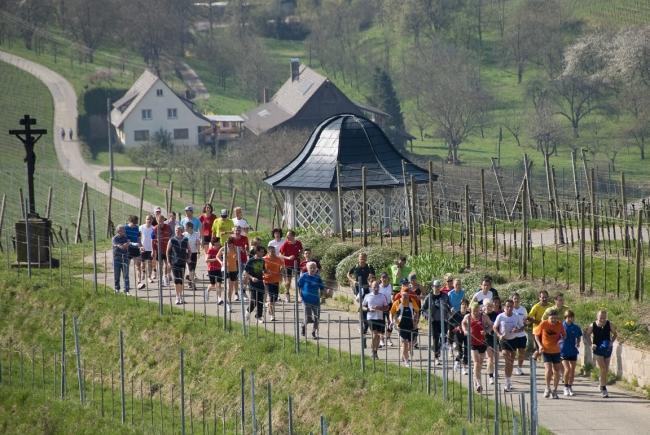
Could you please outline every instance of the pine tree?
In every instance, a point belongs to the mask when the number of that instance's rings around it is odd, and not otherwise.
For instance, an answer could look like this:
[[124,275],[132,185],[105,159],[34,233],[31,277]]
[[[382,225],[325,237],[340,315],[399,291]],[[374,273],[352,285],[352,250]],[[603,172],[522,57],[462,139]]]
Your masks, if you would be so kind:
[[375,105],[391,117],[382,123],[386,133],[393,143],[397,146],[403,148],[405,141],[405,136],[406,131],[401,106],[390,76],[387,71],[376,67],[373,79],[373,93],[372,100]]

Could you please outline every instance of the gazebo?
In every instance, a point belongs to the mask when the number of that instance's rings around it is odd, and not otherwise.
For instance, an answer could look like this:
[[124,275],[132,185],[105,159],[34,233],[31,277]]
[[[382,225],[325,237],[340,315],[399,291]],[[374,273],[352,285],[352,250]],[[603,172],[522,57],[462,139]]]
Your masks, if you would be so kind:
[[[384,228],[397,228],[401,222],[407,228],[409,204],[407,186],[412,181],[418,185],[436,180],[437,176],[417,166],[400,154],[378,125],[366,118],[352,114],[339,114],[325,120],[315,128],[302,150],[292,161],[279,171],[263,180],[284,195],[283,207],[284,219],[288,227],[313,229],[318,231],[340,233],[340,212],[345,230],[354,229],[359,224],[362,210],[362,167],[366,168],[366,180],[367,218],[368,226],[380,225]],[[418,202],[426,200],[427,191],[421,188],[418,195]],[[338,201],[337,164],[339,169],[338,181],[341,189],[341,208]]]

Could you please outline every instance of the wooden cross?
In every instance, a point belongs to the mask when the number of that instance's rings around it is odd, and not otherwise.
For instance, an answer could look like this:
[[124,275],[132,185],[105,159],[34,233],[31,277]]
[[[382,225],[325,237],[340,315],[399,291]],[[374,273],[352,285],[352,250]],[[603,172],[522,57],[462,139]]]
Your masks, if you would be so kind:
[[27,164],[28,199],[29,207],[28,216],[32,215],[36,215],[34,189],[34,177],[36,157],[34,151],[34,147],[37,142],[43,135],[48,133],[46,129],[32,129],[32,126],[36,124],[37,120],[26,114],[23,118],[19,120],[20,125],[25,127],[21,130],[9,130],[9,134],[14,135],[23,143],[26,151],[26,156],[24,160]]

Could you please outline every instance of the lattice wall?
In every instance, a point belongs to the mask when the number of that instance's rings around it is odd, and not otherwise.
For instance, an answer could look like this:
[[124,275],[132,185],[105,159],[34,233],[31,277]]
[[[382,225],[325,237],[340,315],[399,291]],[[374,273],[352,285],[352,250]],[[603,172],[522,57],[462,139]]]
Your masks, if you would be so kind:
[[335,218],[332,201],[332,196],[329,192],[309,191],[301,191],[295,194],[295,209],[296,227],[306,228],[316,231],[321,232],[334,229],[334,218]]

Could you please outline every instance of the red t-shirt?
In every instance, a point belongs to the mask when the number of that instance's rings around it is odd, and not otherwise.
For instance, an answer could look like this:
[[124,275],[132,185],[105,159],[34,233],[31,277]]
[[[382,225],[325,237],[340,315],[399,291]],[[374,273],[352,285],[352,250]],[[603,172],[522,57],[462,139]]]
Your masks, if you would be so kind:
[[286,240],[281,246],[279,251],[282,255],[287,257],[294,256],[294,260],[285,259],[285,267],[294,268],[294,261],[298,260],[298,257],[303,248],[301,243],[299,240],[295,240],[293,243],[288,240]]
[[160,248],[162,253],[166,253],[167,245],[169,240],[172,236],[172,230],[171,226],[164,222],[154,227],[153,242],[153,252],[157,252],[158,248],[158,238],[162,243]]
[[[307,263],[309,262],[306,260],[303,259],[300,263],[300,269],[301,273],[307,273]],[[320,271],[321,269],[320,263],[318,260],[314,259],[310,260],[309,261],[314,261],[312,262],[316,263],[317,270]]]
[[234,239],[234,243],[235,247],[239,247],[240,249],[240,260],[242,264],[246,264],[248,260],[248,253],[249,241],[247,237],[242,235],[239,239],[235,237]]
[[212,233],[212,226],[214,221],[217,217],[216,215],[212,214],[206,217],[203,213],[199,218],[199,219],[201,223],[201,235],[206,236],[210,236]]
[[207,262],[207,270],[210,271],[216,271],[221,270],[222,266],[222,265],[217,256],[219,250],[214,247],[210,247],[208,250],[207,255],[207,259],[214,259],[216,258],[217,260],[213,262]]

